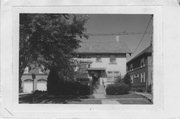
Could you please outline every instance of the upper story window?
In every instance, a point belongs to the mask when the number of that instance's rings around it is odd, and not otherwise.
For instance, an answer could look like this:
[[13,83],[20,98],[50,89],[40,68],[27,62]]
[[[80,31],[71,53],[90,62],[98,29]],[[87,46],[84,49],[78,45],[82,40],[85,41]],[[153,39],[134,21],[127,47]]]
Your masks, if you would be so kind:
[[143,59],[145,58],[141,59],[140,63],[140,67],[145,67],[145,59]]
[[130,67],[130,71],[133,71],[133,64],[131,64]]
[[102,60],[100,56],[96,57],[96,62],[102,62]]
[[114,56],[110,56],[110,63],[112,64],[116,64],[116,57]]
[[108,74],[112,74],[113,72],[112,71],[108,71]]
[[134,81],[133,79],[133,75],[129,76],[131,77],[131,83],[135,82]]

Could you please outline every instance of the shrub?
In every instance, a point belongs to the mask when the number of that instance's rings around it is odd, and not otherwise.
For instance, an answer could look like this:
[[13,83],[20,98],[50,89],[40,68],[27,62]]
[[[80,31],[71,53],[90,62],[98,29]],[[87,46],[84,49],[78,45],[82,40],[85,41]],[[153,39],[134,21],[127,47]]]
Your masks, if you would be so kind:
[[62,84],[60,84],[58,90],[55,92],[53,93],[55,94],[70,95],[89,95],[90,93],[90,86],[81,84],[82,83],[70,81],[66,81]]
[[61,94],[64,95],[86,95],[90,94],[90,87],[87,83],[83,84],[79,82],[70,80],[65,80],[64,76],[59,72],[55,69],[51,69],[51,70],[48,77],[47,88],[48,94],[57,95]]
[[115,83],[124,83],[123,79],[119,76],[115,81]]
[[124,83],[120,84],[111,84],[107,86],[106,90],[106,94],[111,95],[115,95],[128,94],[129,90],[129,86],[126,84],[122,84]]
[[123,82],[129,86],[130,88],[131,86],[131,82],[130,75],[128,73],[124,76],[123,81]]

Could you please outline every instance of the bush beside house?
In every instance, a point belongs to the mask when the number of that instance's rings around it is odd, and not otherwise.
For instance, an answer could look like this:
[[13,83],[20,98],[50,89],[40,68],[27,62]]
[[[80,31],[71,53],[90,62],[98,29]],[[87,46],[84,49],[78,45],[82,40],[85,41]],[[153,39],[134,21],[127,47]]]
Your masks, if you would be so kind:
[[115,82],[115,84],[111,84],[107,86],[106,90],[106,94],[109,95],[115,95],[128,94],[131,87],[131,82],[130,77],[127,73],[123,79],[122,80],[119,76],[118,78]]
[[111,84],[107,86],[106,90],[106,94],[109,95],[115,95],[128,94],[129,90],[129,86],[127,84],[121,83],[122,84],[118,83],[120,84],[116,83],[118,84]]

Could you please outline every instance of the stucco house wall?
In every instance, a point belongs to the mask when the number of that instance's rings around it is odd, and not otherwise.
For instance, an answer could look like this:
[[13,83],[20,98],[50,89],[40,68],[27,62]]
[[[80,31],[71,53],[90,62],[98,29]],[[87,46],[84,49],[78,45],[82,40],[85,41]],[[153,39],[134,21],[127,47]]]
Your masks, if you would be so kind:
[[105,68],[107,72],[108,71],[120,71],[121,77],[123,77],[126,73],[126,57],[120,57],[122,58],[116,57],[116,63],[114,64],[110,63],[110,58],[108,57],[103,57],[99,56],[101,57],[101,62],[97,62],[95,57],[89,58],[78,58],[78,60],[86,61],[90,61],[92,62],[90,66],[92,68]]

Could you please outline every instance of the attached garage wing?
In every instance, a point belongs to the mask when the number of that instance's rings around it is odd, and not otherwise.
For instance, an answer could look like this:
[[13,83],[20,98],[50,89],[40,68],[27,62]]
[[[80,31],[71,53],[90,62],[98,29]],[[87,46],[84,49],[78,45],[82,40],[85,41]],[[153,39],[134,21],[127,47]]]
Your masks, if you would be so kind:
[[33,80],[31,79],[26,79],[25,81],[24,79],[23,88],[23,92],[26,93],[32,93],[33,91]]
[[47,89],[47,81],[45,79],[41,79],[37,81],[37,90],[42,91],[46,91]]

